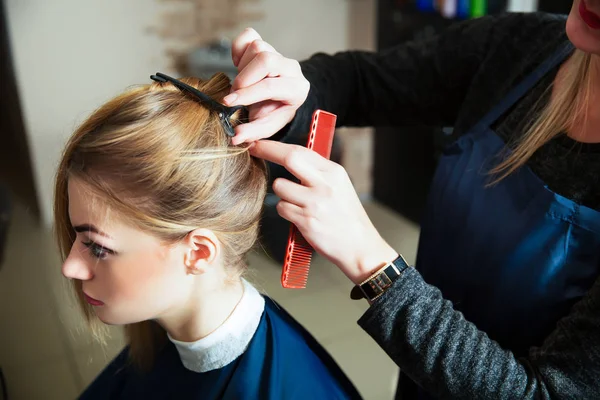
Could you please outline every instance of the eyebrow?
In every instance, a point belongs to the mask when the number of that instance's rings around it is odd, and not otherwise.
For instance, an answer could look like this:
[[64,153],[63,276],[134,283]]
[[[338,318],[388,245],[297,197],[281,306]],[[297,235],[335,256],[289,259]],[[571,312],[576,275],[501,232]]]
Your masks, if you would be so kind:
[[83,225],[78,225],[73,227],[74,230],[79,233],[92,232],[98,234],[107,238],[112,239],[112,237],[105,233],[101,231],[93,225],[91,224],[81,224]]

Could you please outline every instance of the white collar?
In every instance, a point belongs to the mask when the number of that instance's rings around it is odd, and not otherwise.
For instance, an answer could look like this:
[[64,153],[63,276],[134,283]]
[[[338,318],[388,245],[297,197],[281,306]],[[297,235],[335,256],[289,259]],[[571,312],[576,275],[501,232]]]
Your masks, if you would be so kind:
[[245,352],[257,329],[264,310],[265,301],[258,291],[245,280],[243,280],[244,292],[240,301],[232,313],[220,327],[207,336],[195,342],[184,342],[178,341],[169,336],[169,340],[175,345],[184,366],[189,370],[200,373],[222,368],[231,363]]

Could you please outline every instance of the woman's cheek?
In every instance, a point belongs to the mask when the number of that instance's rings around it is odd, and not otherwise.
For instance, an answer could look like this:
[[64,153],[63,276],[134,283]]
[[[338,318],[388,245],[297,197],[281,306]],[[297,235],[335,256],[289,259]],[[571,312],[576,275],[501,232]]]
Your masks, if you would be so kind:
[[111,265],[112,280],[114,289],[113,294],[124,301],[132,301],[139,300],[150,301],[151,298],[161,295],[161,292],[170,287],[177,280],[175,272],[176,267],[168,264],[170,260],[163,257],[155,251],[148,251],[134,256],[123,257]]
[[110,260],[105,267],[105,277],[104,282],[108,285],[107,290],[110,298],[114,301],[120,302],[127,301],[134,301],[140,299],[143,295],[150,282],[156,278],[156,274],[153,270],[152,265],[147,263],[146,257],[132,256],[119,256],[114,260]]

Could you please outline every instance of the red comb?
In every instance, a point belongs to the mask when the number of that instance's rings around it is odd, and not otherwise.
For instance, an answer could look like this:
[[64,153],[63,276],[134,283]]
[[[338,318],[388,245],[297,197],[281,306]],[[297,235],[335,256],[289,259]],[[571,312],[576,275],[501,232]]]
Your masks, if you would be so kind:
[[[313,249],[305,239],[295,225],[291,224],[286,253],[281,280],[283,288],[295,288],[300,289],[306,287]],[[329,159],[331,153],[336,121],[336,115],[320,110],[316,110],[313,114],[311,129],[307,145],[307,148],[316,152],[325,158]]]

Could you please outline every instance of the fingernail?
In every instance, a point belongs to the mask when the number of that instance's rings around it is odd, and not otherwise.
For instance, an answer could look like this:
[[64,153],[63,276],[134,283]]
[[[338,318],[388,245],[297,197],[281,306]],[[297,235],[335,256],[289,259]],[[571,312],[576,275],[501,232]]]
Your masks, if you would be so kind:
[[244,143],[244,138],[240,135],[236,133],[236,134],[232,139],[232,144],[236,145],[236,146],[240,145]]
[[233,58],[233,63],[235,67],[237,67],[239,63],[239,59],[237,58]]
[[232,93],[224,97],[224,102],[230,105],[231,105],[238,99],[238,95],[236,93]]

